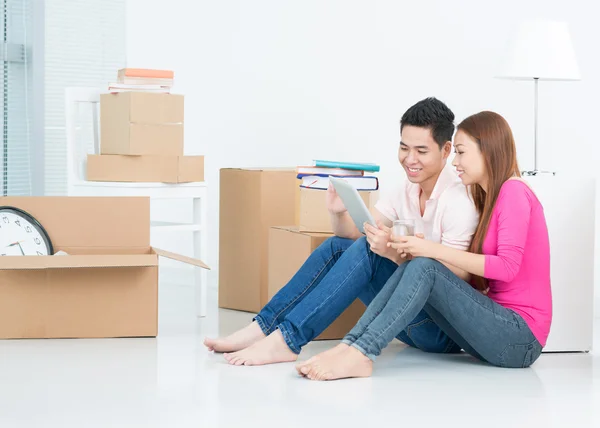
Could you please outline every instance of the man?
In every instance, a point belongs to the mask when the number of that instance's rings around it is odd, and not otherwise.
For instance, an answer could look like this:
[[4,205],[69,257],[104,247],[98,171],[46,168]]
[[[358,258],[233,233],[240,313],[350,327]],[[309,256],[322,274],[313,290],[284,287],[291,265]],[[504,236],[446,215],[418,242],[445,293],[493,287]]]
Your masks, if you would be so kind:
[[[398,159],[408,178],[390,197],[381,198],[373,212],[378,227],[365,226],[366,237],[359,232],[339,197],[331,186],[327,192],[327,207],[330,213],[335,237],[329,239],[316,249],[290,281],[271,300],[260,312],[250,325],[223,339],[205,339],[205,345],[211,350],[225,353],[225,358],[233,365],[257,365],[295,361],[303,346],[316,337],[336,319],[358,296],[367,306],[404,259],[393,249],[387,247],[392,221],[399,218],[416,220],[416,231],[422,232],[425,238],[464,250],[468,248],[478,221],[478,215],[465,187],[447,161],[451,151],[454,128],[454,114],[445,104],[434,98],[427,98],[410,107],[403,116],[400,123],[401,140],[398,152]],[[423,311],[397,338],[409,345],[430,352],[459,352],[456,346]],[[466,278],[466,274],[452,266],[448,266],[456,275]]]

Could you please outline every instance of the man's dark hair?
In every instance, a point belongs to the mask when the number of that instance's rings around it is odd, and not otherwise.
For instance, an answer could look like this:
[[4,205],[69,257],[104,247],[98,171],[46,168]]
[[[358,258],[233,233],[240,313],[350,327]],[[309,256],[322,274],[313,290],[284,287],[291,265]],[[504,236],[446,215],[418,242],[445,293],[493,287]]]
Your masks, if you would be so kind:
[[455,118],[454,113],[441,101],[433,97],[429,97],[416,103],[407,110],[402,117],[400,123],[402,132],[403,127],[407,125],[412,126],[426,128],[430,130],[433,138],[441,149],[447,141],[451,141],[455,128],[453,121]]

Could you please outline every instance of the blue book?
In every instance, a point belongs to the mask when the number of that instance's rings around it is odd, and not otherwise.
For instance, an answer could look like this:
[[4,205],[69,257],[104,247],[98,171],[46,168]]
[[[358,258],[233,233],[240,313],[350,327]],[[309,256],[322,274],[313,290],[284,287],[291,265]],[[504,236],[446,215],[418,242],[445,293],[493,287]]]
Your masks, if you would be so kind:
[[[347,182],[358,191],[376,191],[379,187],[379,182],[377,177],[373,176],[336,176],[339,178]],[[329,175],[299,175],[296,177],[302,180],[300,187],[321,190],[327,190],[330,184]]]
[[375,164],[367,163],[340,162],[337,161],[315,160],[315,166],[317,167],[336,168],[340,168],[352,170],[361,170],[369,172],[377,172],[380,170],[380,166]]

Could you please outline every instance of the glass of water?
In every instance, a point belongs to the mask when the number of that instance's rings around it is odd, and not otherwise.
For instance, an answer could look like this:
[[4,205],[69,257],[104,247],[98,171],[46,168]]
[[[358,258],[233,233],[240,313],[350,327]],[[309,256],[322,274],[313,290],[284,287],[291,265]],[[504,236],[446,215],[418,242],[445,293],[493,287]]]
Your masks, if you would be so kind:
[[402,219],[400,220],[396,220],[393,222],[392,235],[395,236],[415,236],[415,221],[411,219]]

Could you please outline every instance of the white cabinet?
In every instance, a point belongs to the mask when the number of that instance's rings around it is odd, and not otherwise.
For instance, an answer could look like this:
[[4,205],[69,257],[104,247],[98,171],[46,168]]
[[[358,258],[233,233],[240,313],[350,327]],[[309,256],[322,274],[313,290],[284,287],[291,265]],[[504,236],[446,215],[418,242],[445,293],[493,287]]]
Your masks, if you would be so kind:
[[531,177],[523,177],[531,186],[543,205],[549,231],[551,258],[551,276],[553,299],[553,318],[550,335],[544,352],[588,351],[592,349],[594,309],[594,270],[595,222],[595,179],[568,177],[563,172],[556,175],[547,174]]

